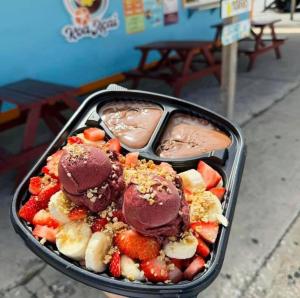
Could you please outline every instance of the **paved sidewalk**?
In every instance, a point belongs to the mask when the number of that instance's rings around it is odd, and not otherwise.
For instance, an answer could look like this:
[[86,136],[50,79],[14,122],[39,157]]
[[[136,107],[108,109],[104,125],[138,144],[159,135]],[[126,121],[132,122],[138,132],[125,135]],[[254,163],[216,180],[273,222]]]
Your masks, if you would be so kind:
[[[248,155],[231,235],[223,269],[218,279],[198,297],[217,298],[254,297],[295,298],[299,296],[300,272],[299,250],[300,242],[299,236],[300,222],[299,215],[300,205],[299,194],[300,164],[298,160],[300,149],[300,113],[300,61],[299,56],[300,38],[292,35],[283,50],[283,60],[275,61],[273,52],[259,59],[253,73],[245,73],[245,59],[240,58],[239,69],[236,116],[239,123],[243,125],[248,147]],[[29,251],[14,233],[9,221],[8,211],[14,184],[14,172],[0,177],[0,231],[1,235],[0,248],[0,297],[34,297],[38,298],[63,297],[77,298],[85,296],[91,298],[102,297],[99,291],[87,287],[63,275],[46,265]],[[189,85],[184,91],[183,97],[218,111],[222,113],[222,104],[217,86],[211,78]],[[144,89],[169,92],[165,85],[155,84],[146,81],[142,84]],[[0,134],[1,142],[8,144],[10,148],[17,147],[18,141],[12,142],[10,134]],[[46,130],[40,129],[40,141],[47,137]],[[13,133],[18,136],[18,129]]]

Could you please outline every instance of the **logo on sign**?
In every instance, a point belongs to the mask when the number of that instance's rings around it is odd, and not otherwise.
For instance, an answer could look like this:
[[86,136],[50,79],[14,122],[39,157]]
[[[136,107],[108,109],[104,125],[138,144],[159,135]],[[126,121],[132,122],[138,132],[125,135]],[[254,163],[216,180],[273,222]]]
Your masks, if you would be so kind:
[[108,35],[109,31],[117,29],[119,26],[119,17],[117,12],[113,13],[110,17],[104,17],[109,5],[109,0],[64,0],[64,4],[67,10],[72,18],[72,24],[64,26],[61,32],[68,42],[76,42],[81,39],[87,37],[94,38],[101,37],[105,37]]

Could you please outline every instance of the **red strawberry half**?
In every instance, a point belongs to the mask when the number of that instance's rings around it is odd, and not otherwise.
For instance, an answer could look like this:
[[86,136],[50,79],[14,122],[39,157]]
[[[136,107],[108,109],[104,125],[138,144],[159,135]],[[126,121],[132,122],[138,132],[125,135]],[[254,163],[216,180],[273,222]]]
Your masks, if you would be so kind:
[[221,200],[223,199],[225,192],[225,188],[221,187],[216,187],[212,188],[208,191],[212,192],[215,195]]
[[200,238],[198,238],[198,242],[197,251],[198,254],[205,258],[210,254],[210,250],[207,244]]
[[112,256],[112,258],[109,266],[109,270],[112,276],[117,278],[121,276],[121,271],[120,256],[120,252],[116,251]]
[[198,164],[197,170],[201,174],[206,186],[207,191],[208,190],[218,185],[218,184],[222,178],[220,174],[207,164],[205,162],[201,161]]
[[52,228],[45,226],[40,225],[36,225],[32,233],[33,235],[34,236],[38,238],[44,238],[48,241],[51,242],[55,242],[56,238],[56,235],[57,231],[53,228]]
[[153,282],[163,282],[167,280],[168,278],[168,272],[166,263],[159,258],[155,258],[150,260],[141,262],[141,268],[144,272],[145,277],[150,281]]
[[216,240],[218,233],[219,228],[219,224],[215,222],[195,222],[190,225],[191,228],[202,237],[202,238],[210,243],[214,243]]
[[147,260],[154,258],[159,255],[160,246],[156,239],[151,237],[147,237],[140,234],[132,230],[127,230],[117,234],[115,238],[115,242],[119,249],[121,253],[123,253],[133,259],[138,259],[142,261]]
[[29,188],[29,192],[34,195],[38,195],[40,193],[42,186],[42,181],[41,177],[31,177],[30,180]]
[[31,223],[36,213],[40,210],[39,205],[37,201],[37,196],[31,196],[29,200],[20,208],[19,212],[19,216],[23,219]]
[[106,218],[96,218],[93,222],[92,226],[91,227],[93,233],[103,230],[103,229],[108,222]]
[[87,217],[88,213],[88,210],[84,207],[78,207],[80,206],[76,207],[70,210],[70,213],[68,215],[69,219],[71,219],[73,221],[77,220],[81,220]]
[[39,211],[38,211],[33,218],[33,224],[36,225],[46,226],[56,228],[60,225],[59,224],[56,220],[51,217],[50,213],[43,209]]
[[184,272],[184,278],[188,280],[192,280],[196,274],[197,274],[202,270],[205,268],[205,262],[203,258],[199,256],[197,257],[196,257]]
[[40,207],[40,209],[46,209],[50,200],[51,196],[60,190],[60,184],[58,183],[53,183],[55,184],[51,184],[45,188],[41,190],[41,191],[38,196],[38,203]]

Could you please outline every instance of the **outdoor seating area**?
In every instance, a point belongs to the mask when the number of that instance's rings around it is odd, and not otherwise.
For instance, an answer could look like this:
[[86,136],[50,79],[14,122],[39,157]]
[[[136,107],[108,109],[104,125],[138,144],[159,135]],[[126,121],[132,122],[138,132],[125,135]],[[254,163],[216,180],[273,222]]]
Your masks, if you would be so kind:
[[59,0],[45,0],[35,4],[11,0],[3,3],[0,31],[2,39],[0,54],[0,227],[2,238],[0,245],[0,298],[228,298],[299,298],[300,288],[300,199],[300,162],[298,157],[300,149],[300,58],[300,0]]

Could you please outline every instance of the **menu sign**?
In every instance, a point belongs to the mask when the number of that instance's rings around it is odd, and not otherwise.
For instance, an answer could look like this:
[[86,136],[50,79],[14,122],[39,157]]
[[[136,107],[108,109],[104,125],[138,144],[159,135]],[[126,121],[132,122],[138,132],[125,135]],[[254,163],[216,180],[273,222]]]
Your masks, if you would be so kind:
[[227,25],[223,27],[222,38],[222,43],[225,47],[226,46],[233,43],[234,42],[242,39],[248,36],[249,36],[250,28],[250,21],[251,20],[247,19],[231,24]]
[[227,18],[241,14],[245,13],[250,11],[251,7],[251,0],[223,0],[221,5],[221,9],[222,19]]
[[123,0],[123,4],[125,17],[126,33],[131,34],[144,31],[145,30],[144,15],[144,11],[143,0]]

